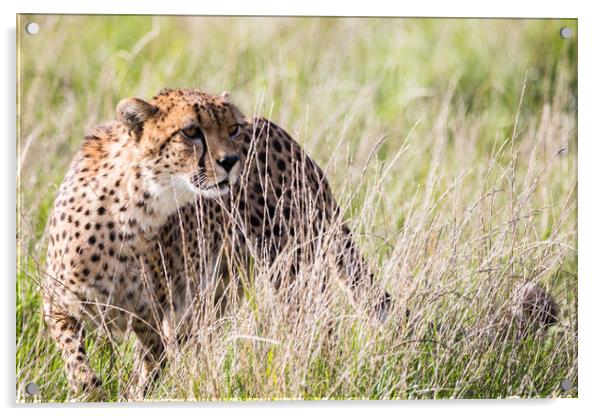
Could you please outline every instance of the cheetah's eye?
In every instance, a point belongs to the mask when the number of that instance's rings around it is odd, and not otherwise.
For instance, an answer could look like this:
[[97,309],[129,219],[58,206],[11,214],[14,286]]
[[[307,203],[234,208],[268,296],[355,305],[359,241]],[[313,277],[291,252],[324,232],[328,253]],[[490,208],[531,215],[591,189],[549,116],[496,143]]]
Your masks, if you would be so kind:
[[184,137],[189,140],[195,142],[201,142],[203,141],[205,137],[203,132],[201,128],[197,127],[187,127],[189,128],[182,129],[181,132]]
[[239,132],[240,128],[241,127],[237,124],[229,127],[229,134],[231,138],[235,137]]

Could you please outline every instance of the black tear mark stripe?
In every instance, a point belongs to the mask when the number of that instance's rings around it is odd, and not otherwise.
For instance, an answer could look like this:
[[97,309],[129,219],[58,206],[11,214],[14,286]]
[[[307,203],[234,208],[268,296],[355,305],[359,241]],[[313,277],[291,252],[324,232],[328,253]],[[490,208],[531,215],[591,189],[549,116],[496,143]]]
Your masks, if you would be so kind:
[[[202,134],[201,139],[202,145],[203,147],[200,156],[198,164],[199,168],[205,169],[204,168],[204,159],[207,149],[207,144],[205,134]],[[206,108],[199,103],[200,102],[195,102],[193,105],[193,109],[196,115],[197,121],[200,127],[202,124],[202,118],[201,107]]]

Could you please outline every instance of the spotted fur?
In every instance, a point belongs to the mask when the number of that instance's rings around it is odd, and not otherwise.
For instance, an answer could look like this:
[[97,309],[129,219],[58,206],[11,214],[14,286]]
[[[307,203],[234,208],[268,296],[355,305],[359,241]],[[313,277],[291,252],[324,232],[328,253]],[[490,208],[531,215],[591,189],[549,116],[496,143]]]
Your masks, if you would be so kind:
[[[226,276],[219,267],[225,257],[234,257],[244,265],[251,255],[259,262],[273,263],[284,250],[298,253],[290,269],[275,272],[272,280],[277,288],[294,280],[300,265],[325,251],[333,252],[338,274],[347,284],[355,302],[359,302],[373,286],[372,278],[343,220],[323,172],[283,129],[260,117],[246,119],[231,102],[227,92],[217,97],[190,89],[162,90],[149,102],[138,99],[125,99],[117,106],[117,121],[98,127],[87,135],[60,188],[50,220],[46,276],[44,286],[44,314],[52,335],[64,359],[70,384],[75,391],[91,391],[102,384],[90,367],[84,344],[83,323],[88,321],[112,334],[120,334],[131,328],[137,337],[134,394],[139,397],[164,360],[167,335],[193,316],[187,316],[203,293],[211,290],[219,296],[226,284]],[[383,291],[376,310],[384,317],[389,303],[389,296]]]

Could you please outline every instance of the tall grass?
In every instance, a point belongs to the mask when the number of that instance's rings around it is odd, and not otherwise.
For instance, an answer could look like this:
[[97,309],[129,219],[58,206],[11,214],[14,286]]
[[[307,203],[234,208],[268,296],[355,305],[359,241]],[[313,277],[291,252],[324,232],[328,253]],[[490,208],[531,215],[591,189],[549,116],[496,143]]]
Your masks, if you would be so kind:
[[[576,114],[576,39],[564,40],[557,35],[561,26],[576,28],[576,21],[377,19],[24,16],[19,21],[19,158],[17,306],[17,401],[62,401],[70,399],[61,360],[43,325],[40,307],[40,276],[45,264],[46,223],[58,185],[87,128],[112,117],[116,103],[125,96],[149,97],[165,86],[192,86],[217,93],[228,89],[239,107],[250,114],[259,112],[288,129],[323,168],[377,280],[392,294],[396,306],[385,326],[374,325],[365,311],[353,308],[343,291],[303,285],[329,273],[331,259],[320,256],[301,272],[297,302],[290,304],[268,283],[272,271],[258,263],[248,276],[241,302],[232,303],[224,316],[202,315],[194,341],[172,351],[170,363],[152,389],[148,399],[175,400],[318,398],[477,398],[577,396],[577,388],[562,392],[559,382],[568,377],[577,387]],[[551,292],[560,306],[560,323],[546,334],[537,333],[520,340],[497,325],[512,305],[514,287],[526,281],[537,282]],[[109,400],[122,400],[132,367],[132,342],[113,343],[91,331],[88,342],[94,367],[102,378]],[[23,25],[33,19],[41,25],[38,36],[21,35]],[[40,384],[40,394],[31,398],[23,390],[29,380]],[[282,253],[275,267],[286,267],[287,253]]]

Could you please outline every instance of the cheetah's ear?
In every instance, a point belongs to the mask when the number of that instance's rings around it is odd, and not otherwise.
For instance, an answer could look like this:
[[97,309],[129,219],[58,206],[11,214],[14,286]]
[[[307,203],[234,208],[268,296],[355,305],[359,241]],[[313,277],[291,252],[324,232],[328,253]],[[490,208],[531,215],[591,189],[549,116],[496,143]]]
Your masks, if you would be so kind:
[[128,127],[130,131],[133,131],[136,135],[138,139],[140,136],[144,122],[154,115],[158,110],[158,108],[143,100],[138,98],[127,98],[122,100],[121,100],[117,106],[116,111],[118,120]]
[[218,96],[226,103],[231,103],[230,98],[230,93],[228,91],[224,91]]

